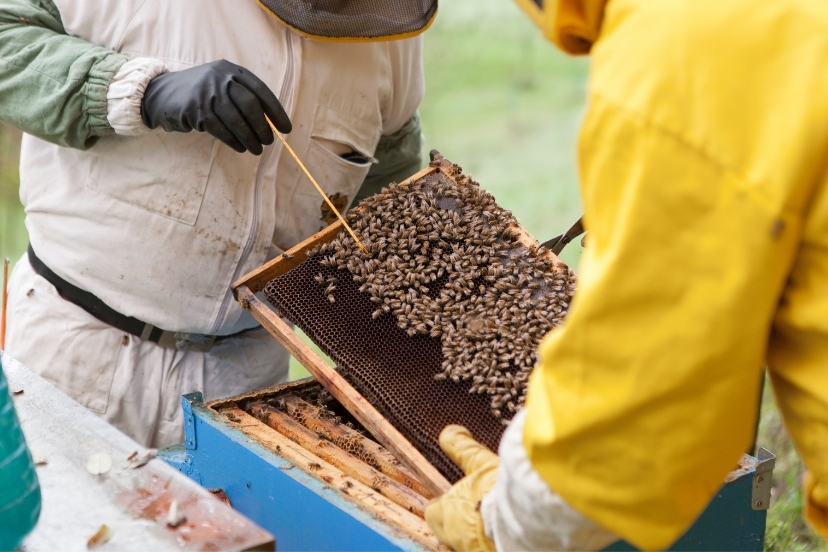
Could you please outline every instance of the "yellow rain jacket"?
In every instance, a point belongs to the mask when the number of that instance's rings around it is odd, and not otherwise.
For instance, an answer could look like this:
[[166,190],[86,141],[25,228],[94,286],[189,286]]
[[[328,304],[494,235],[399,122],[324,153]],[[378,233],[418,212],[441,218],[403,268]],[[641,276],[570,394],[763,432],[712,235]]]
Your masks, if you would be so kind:
[[580,267],[580,288],[563,329],[549,334],[541,346],[541,361],[531,380],[524,442],[533,465],[554,490],[587,517],[644,549],[667,548],[698,516],[752,440],[762,368],[767,364],[785,421],[810,472],[805,486],[807,518],[822,535],[828,535],[828,3],[806,0],[608,0],[560,0],[556,20],[567,28],[551,35],[562,48],[583,43],[565,36],[594,37],[588,111],[580,137],[579,158],[588,242]]

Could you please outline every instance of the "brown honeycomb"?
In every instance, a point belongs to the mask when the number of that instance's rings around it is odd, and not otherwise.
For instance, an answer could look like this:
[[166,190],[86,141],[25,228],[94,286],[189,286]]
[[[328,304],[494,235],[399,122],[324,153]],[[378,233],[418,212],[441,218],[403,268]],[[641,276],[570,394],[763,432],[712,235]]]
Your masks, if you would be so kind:
[[[270,282],[265,289],[266,296],[276,309],[303,330],[336,364],[341,374],[452,482],[462,478],[462,471],[440,450],[437,440],[440,432],[447,424],[460,424],[469,428],[475,438],[495,452],[504,429],[497,406],[493,413],[492,396],[481,393],[481,386],[467,377],[446,379],[443,336],[405,328],[405,320],[377,313],[377,297],[360,291],[361,284],[339,263],[331,262],[332,257],[314,250],[304,262]],[[565,285],[544,299],[549,319],[534,311],[525,323],[534,329],[545,328],[531,343],[539,341],[543,334],[563,317],[574,287],[574,278],[564,265],[562,272],[545,264],[539,274],[551,287],[553,278]],[[496,372],[498,381],[507,376],[522,386],[534,363],[535,345],[520,353],[522,367],[510,361],[504,370]],[[520,250],[520,258],[508,259],[513,264],[526,264],[537,273],[542,263],[534,261],[534,253],[516,243],[512,252]],[[453,282],[441,276],[424,287],[421,296],[434,299]],[[422,185],[435,190],[459,185],[440,173],[422,178]],[[472,294],[470,302],[483,295],[483,287],[492,285],[479,277],[469,289],[481,288],[480,296]],[[472,336],[487,329],[483,326],[466,330]],[[341,245],[351,239],[344,232],[336,238]],[[376,247],[367,242],[372,256],[377,254]],[[523,402],[515,386],[515,403]],[[508,392],[498,382],[498,393]],[[510,284],[517,302],[516,286]],[[370,198],[359,207],[370,206]]]

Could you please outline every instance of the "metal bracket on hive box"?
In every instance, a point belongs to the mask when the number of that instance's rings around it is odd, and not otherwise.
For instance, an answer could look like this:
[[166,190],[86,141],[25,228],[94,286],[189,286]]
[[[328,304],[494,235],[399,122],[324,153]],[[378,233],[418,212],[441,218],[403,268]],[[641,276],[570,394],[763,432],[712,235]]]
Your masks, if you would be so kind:
[[751,504],[754,510],[767,510],[770,504],[772,481],[772,475],[776,459],[775,455],[764,448],[760,448],[757,455],[758,464],[756,466],[753,478],[752,503]]
[[195,418],[193,414],[193,404],[203,406],[203,395],[199,392],[193,392],[182,396],[181,401],[184,423],[184,440],[183,444],[170,447],[163,450],[163,459],[182,473],[202,485],[201,475],[191,460],[191,456],[188,451],[197,449],[197,443],[195,423]]
[[185,435],[184,446],[189,449],[195,449],[197,446],[194,418],[192,410],[193,403],[199,404],[203,403],[203,395],[199,392],[193,392],[182,396],[181,404],[184,416],[184,427]]

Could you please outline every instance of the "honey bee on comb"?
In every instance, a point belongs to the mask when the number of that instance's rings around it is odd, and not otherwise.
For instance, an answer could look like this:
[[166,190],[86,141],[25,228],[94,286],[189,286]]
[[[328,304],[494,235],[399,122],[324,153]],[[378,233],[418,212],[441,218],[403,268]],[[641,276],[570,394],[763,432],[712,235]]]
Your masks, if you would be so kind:
[[[562,323],[576,288],[575,274],[554,255],[528,240],[512,213],[498,205],[492,195],[454,166],[450,175],[439,172],[391,186],[364,200],[345,217],[365,248],[364,252],[346,231],[306,252],[308,267],[300,266],[271,281],[264,291],[269,300],[303,330],[336,362],[340,373],[452,480],[462,475],[440,451],[435,438],[446,423],[460,423],[469,427],[475,437],[495,451],[503,428],[524,402],[529,376],[537,361],[537,348],[544,335]],[[336,304],[305,306],[295,303],[300,290],[332,286],[336,277]],[[302,286],[305,277],[313,287]]]
[[[536,349],[542,337],[560,322],[575,289],[575,275],[561,263],[550,262],[546,249],[522,244],[514,215],[497,205],[492,195],[467,180],[440,188],[419,182],[393,186],[359,204],[359,210],[348,215],[348,221],[368,250],[363,253],[351,236],[344,232],[308,254],[341,260],[353,277],[367,277],[359,292],[369,294],[371,301],[384,307],[371,313],[373,321],[387,313],[410,338],[419,335],[438,337],[451,333],[458,336],[443,343],[443,375],[450,382],[470,381],[474,371],[494,380],[490,386],[475,386],[472,391],[490,396],[492,415],[508,420],[524,402],[527,378],[537,361]],[[517,391],[501,386],[507,376],[515,378]],[[527,352],[519,357],[509,353],[515,349]]]

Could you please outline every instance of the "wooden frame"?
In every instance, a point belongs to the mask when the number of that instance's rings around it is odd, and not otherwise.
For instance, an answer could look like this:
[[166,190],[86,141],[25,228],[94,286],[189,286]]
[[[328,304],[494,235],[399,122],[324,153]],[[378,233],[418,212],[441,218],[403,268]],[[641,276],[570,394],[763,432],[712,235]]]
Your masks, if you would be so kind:
[[276,408],[264,402],[254,402],[247,406],[252,415],[271,428],[366,485],[373,488],[388,499],[418,516],[423,518],[428,499],[376,469],[363,460],[334,444],[315,431],[307,427],[303,423],[280,411]]
[[[343,229],[341,222],[337,221],[261,267],[247,274],[232,285],[233,292],[242,307],[248,310],[331,394],[345,408],[385,447],[393,453],[401,463],[419,478],[422,484],[437,497],[452,487],[449,481],[378,411],[334,369],[306,344],[278,314],[255,295],[264,289],[270,280],[285,273],[306,260],[306,252],[320,244],[332,241]],[[438,154],[430,166],[411,176],[406,182],[412,182],[439,171],[452,179],[457,173],[457,169]],[[518,226],[518,239],[528,247],[538,247],[538,241],[524,229]],[[545,252],[555,264],[562,263],[552,252]]]
[[228,405],[220,408],[217,413],[227,418],[232,418],[234,425],[249,438],[284,458],[338,490],[349,500],[359,505],[380,520],[389,524],[428,550],[448,551],[431,531],[424,519],[393,501],[303,446],[275,430],[237,406]]

